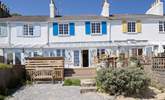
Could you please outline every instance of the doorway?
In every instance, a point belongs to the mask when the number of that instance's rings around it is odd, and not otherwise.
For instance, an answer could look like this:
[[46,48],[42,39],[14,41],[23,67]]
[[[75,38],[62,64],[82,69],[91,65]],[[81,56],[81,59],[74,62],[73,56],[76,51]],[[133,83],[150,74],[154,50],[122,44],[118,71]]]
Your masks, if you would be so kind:
[[89,55],[88,50],[84,50],[82,51],[83,63],[83,67],[89,67],[89,56],[88,58]]

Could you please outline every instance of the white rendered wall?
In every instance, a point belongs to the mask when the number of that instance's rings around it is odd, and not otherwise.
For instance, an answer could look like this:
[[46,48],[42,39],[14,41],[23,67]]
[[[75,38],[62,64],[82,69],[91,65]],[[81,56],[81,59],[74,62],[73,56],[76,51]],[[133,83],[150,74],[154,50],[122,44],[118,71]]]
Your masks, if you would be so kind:
[[111,21],[111,37],[112,41],[121,40],[133,40],[131,39],[138,40],[147,40],[151,43],[160,43],[160,42],[165,44],[165,33],[159,33],[159,20],[151,21],[152,20],[146,21],[148,20],[144,20],[140,21],[142,22],[142,32],[140,33],[123,33],[122,30],[122,21],[120,20],[116,20],[118,21]]
[[30,45],[41,44],[46,44],[48,41],[48,27],[46,23],[41,23],[41,33],[39,37],[21,37],[17,35],[17,27],[16,29],[17,24],[16,23],[12,23],[11,26],[11,44],[16,45],[21,45],[19,44],[23,45],[32,44]]
[[59,42],[57,43],[62,42],[88,42],[103,41],[109,41],[110,36],[109,32],[110,24],[109,25],[107,21],[107,33],[108,31],[107,35],[98,35],[94,36],[90,35],[86,35],[85,28],[85,21],[83,22],[75,22],[75,36],[62,37],[58,36],[53,36],[53,27],[52,22],[49,26],[49,30],[50,28],[49,33],[50,43],[54,43]]

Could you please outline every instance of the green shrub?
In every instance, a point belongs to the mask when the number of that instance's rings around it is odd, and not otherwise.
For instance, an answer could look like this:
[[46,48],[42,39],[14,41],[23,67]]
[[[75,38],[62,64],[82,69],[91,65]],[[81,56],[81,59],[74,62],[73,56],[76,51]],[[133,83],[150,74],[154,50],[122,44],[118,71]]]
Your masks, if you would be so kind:
[[11,66],[6,64],[0,63],[0,69],[6,69],[11,68]]
[[0,100],[4,100],[5,98],[5,96],[1,95],[0,96]]
[[64,79],[64,84],[62,85],[67,86],[80,86],[80,80],[78,79],[66,79],[65,81]]
[[135,94],[139,94],[143,91],[145,91],[148,87],[150,83],[150,79],[146,77],[143,71],[139,68],[131,67],[127,67],[129,68],[110,69],[103,69],[99,71],[98,71],[96,80],[98,89],[103,92],[106,92],[110,94],[123,94],[128,95]]

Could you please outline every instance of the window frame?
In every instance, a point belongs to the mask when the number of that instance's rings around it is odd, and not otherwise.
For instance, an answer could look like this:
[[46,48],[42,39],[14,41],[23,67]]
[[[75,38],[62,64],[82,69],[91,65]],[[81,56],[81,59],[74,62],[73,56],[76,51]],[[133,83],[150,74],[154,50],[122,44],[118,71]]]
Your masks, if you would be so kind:
[[134,58],[135,55],[135,57],[140,56],[142,56],[144,52],[143,48],[132,48],[131,50],[131,54]]
[[[33,24],[23,24],[23,35],[22,33],[23,37],[36,37],[34,32],[36,31],[34,31],[35,29],[34,30],[35,25]],[[26,27],[27,25],[26,29],[27,28],[25,31],[25,25]],[[31,32],[30,29],[33,29]],[[32,35],[31,33],[32,31]],[[28,33],[25,33],[26,32]]]
[[[74,58],[74,66],[80,66],[80,51],[78,50],[74,50],[74,55],[73,53],[74,57],[73,60]],[[76,54],[77,54],[77,55],[76,56]]]
[[106,49],[104,48],[98,48],[97,51],[97,57],[99,60],[102,56],[103,55],[107,54],[106,53]]
[[[100,22],[91,22],[90,26],[90,30],[92,35],[101,35],[102,33],[102,23]],[[99,31],[101,32],[98,32],[97,25],[96,24],[99,24],[100,26],[100,30]],[[94,29],[95,28],[93,33],[93,28],[92,24],[95,24]]]
[[[7,23],[0,23],[0,37],[7,37],[8,33],[8,27]],[[4,28],[5,28],[5,29],[4,30]],[[6,33],[3,33],[4,32]]]
[[[136,31],[137,31],[137,28],[136,28],[136,21],[129,21],[127,22],[127,33],[137,33]],[[134,27],[133,27],[133,23],[134,23]],[[132,24],[129,26],[130,23]],[[131,29],[134,28],[134,29]],[[131,28],[129,29],[129,28]],[[133,30],[135,30],[133,31]],[[129,31],[130,30],[130,31]]]
[[[68,23],[59,23],[58,26],[58,34],[59,32],[58,36],[63,36],[61,37],[65,36],[63,37],[68,36],[70,35],[69,31],[70,33],[70,24]],[[60,25],[62,25],[62,30],[60,29]],[[66,24],[68,29],[65,29],[65,26]],[[62,35],[61,32],[60,31],[62,31]],[[67,32],[67,34],[64,33]]]
[[[165,21],[159,21],[159,33],[165,33]],[[163,30],[160,30],[160,26],[162,29]]]
[[56,57],[64,57],[65,59],[66,55],[65,49],[56,49]]

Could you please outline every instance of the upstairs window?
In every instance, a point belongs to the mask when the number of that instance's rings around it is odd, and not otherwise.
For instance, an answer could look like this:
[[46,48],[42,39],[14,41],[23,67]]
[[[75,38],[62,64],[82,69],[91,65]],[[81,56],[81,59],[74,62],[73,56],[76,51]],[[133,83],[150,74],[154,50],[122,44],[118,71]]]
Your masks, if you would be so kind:
[[91,23],[91,26],[92,34],[100,34],[101,32],[101,24],[99,23]]
[[59,24],[59,35],[64,36],[70,35],[69,34],[69,25],[67,24]]
[[160,21],[159,24],[159,32],[165,32],[165,21]]
[[128,32],[131,32],[129,33],[134,32],[132,33],[136,32],[136,22],[128,22],[127,26],[128,24]]
[[26,36],[33,36],[34,34],[34,26],[29,24],[27,24],[23,26],[23,35]]
[[0,23],[0,36],[7,36],[7,24],[5,23]]

